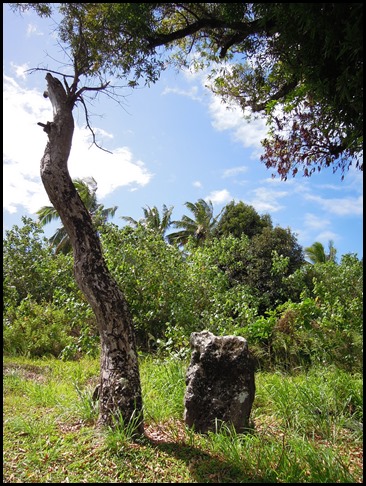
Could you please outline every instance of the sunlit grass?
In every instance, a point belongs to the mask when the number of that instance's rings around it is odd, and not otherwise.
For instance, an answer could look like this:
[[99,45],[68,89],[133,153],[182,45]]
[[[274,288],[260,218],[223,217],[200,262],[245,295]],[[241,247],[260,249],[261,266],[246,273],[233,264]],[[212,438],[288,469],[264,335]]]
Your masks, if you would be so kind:
[[76,362],[63,362],[56,360],[34,360],[4,358],[4,416],[3,439],[4,482],[207,482],[274,482],[290,483],[312,482],[317,483],[362,482],[363,414],[362,375],[349,375],[336,369],[313,369],[306,373],[298,373],[292,376],[281,373],[256,373],[256,396],[252,412],[253,428],[244,434],[238,434],[229,427],[223,425],[218,433],[198,434],[186,428],[182,420],[185,385],[185,372],[188,364],[178,360],[159,361],[146,357],[141,359],[140,368],[144,402],[145,437],[136,436],[136,422],[126,424],[120,419],[113,429],[100,430],[96,426],[98,412],[97,405],[92,399],[92,392],[98,380],[99,360],[83,360]]
[[146,418],[156,422],[168,420],[172,418],[181,418],[183,415],[185,384],[185,375],[187,364],[179,360],[155,360],[148,356],[143,359],[140,373],[143,391],[144,403],[144,411]]

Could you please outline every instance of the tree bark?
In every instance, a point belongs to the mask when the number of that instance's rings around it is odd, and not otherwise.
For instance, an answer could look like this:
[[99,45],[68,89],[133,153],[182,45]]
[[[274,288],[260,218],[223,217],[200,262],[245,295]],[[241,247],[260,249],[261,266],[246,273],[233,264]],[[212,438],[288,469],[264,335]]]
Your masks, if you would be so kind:
[[133,325],[126,300],[116,282],[112,277],[105,263],[99,238],[95,230],[89,213],[79,196],[70,177],[67,164],[71,148],[74,129],[74,122],[72,112],[75,99],[66,91],[59,80],[48,73],[46,77],[49,97],[53,107],[53,121],[41,126],[48,135],[48,141],[41,163],[41,178],[51,203],[57,211],[68,234],[73,249],[74,265],[74,274],[78,285],[95,313],[101,341],[101,363],[99,393],[99,425],[114,425],[114,418],[121,416],[126,424],[137,415],[140,419],[139,431],[143,432],[142,398],[137,353]]

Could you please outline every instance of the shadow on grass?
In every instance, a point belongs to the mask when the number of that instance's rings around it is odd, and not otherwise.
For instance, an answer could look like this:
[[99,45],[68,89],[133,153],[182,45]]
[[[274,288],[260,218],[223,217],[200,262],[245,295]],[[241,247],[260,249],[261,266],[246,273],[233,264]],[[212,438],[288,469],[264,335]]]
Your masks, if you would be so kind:
[[196,447],[184,443],[174,442],[155,442],[154,440],[148,439],[151,446],[166,454],[173,456],[177,459],[185,462],[190,473],[195,480],[199,483],[270,483],[275,482],[273,478],[257,475],[253,475],[245,471],[245,464],[241,467],[212,454],[212,455]]

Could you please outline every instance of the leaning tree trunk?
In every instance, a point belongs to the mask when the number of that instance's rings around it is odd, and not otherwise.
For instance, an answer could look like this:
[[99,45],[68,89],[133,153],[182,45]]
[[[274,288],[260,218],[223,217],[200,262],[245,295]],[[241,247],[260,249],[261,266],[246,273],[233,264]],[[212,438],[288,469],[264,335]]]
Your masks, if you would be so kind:
[[138,362],[133,325],[126,301],[116,282],[110,274],[103,257],[99,237],[93,227],[90,215],[75,188],[69,173],[67,164],[71,148],[74,126],[72,113],[74,102],[71,94],[67,93],[59,80],[48,73],[46,77],[48,88],[47,94],[53,106],[54,121],[41,124],[48,135],[48,141],[41,163],[41,178],[50,200],[57,211],[68,234],[73,249],[75,278],[95,314],[101,341],[101,363],[99,393],[99,414],[98,425],[113,425],[113,419],[121,415],[126,424],[133,417],[139,416],[141,420],[139,428],[143,432],[142,411],[142,398]]

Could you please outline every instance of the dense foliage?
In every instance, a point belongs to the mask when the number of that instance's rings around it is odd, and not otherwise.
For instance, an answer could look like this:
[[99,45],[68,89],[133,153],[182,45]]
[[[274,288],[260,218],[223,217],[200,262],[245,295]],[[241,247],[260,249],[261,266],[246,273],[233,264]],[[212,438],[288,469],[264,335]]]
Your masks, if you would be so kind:
[[242,200],[237,203],[233,201],[224,207],[223,211],[216,227],[216,232],[217,236],[232,235],[238,238],[243,234],[247,235],[250,238],[260,233],[265,226],[272,227],[271,217],[267,214],[260,216],[253,206],[245,204]]
[[[134,321],[138,346],[141,351],[162,354],[169,353],[184,357],[189,354],[189,337],[191,332],[206,329],[217,334],[236,334],[247,338],[260,368],[265,369],[280,368],[290,370],[299,367],[308,367],[315,363],[334,364],[347,370],[362,369],[363,262],[353,254],[344,255],[338,264],[333,260],[311,264],[304,261],[302,249],[289,229],[267,226],[251,238],[243,232],[239,237],[230,234],[212,237],[199,247],[191,236],[183,248],[167,242],[160,229],[139,224],[122,228],[107,222],[100,229],[103,251],[109,268],[126,296]],[[7,232],[3,242],[4,264],[3,344],[5,353],[33,356],[55,355],[69,360],[85,355],[98,355],[99,339],[92,311],[75,284],[72,271],[72,256],[55,252],[45,237],[41,226],[29,218],[23,218],[23,227],[15,226]]]
[[41,225],[30,218],[22,217],[23,227],[14,226],[6,232],[6,236],[3,241],[3,298],[3,337],[4,349],[8,352],[41,356],[49,354],[58,355],[64,353],[65,357],[77,356],[81,352],[95,354],[99,342],[93,312],[80,291],[73,276],[73,264],[71,254],[55,253],[44,235]]

